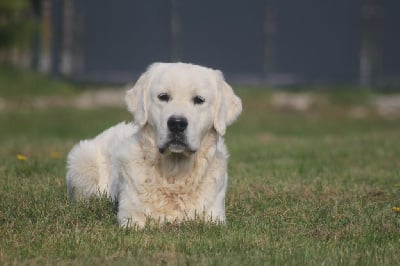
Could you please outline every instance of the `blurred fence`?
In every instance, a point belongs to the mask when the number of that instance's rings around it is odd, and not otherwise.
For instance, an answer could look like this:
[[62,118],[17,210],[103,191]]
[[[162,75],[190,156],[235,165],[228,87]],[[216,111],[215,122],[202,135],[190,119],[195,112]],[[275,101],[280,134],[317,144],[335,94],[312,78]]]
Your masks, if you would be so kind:
[[230,0],[175,0],[119,1],[97,0],[43,0],[36,1],[41,24],[36,43],[31,50],[33,65],[40,70],[64,75],[76,80],[95,82],[124,82],[134,80],[147,65],[155,61],[185,61],[221,69],[231,81],[250,84],[265,84],[275,86],[290,85],[341,84],[369,86],[400,86],[400,35],[398,29],[400,25],[400,2],[393,0],[332,0],[324,1],[254,0],[250,1]]

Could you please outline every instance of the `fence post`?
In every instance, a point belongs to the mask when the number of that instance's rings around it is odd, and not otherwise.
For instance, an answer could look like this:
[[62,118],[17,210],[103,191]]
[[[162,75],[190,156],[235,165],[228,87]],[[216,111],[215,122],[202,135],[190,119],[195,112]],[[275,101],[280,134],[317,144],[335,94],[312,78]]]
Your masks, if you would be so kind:
[[361,8],[361,43],[360,66],[360,86],[370,87],[376,85],[377,85],[381,70],[381,32],[382,10],[382,5],[380,0],[363,0]]
[[51,19],[52,23],[51,36],[52,41],[51,42],[51,73],[54,75],[60,75],[61,60],[62,56],[61,57],[62,35],[62,20],[63,16],[62,7],[62,0],[52,0],[51,11]]
[[275,49],[276,43],[276,6],[274,0],[266,0],[265,6],[264,29],[264,78],[267,82],[269,77],[275,70],[275,59],[276,53]]

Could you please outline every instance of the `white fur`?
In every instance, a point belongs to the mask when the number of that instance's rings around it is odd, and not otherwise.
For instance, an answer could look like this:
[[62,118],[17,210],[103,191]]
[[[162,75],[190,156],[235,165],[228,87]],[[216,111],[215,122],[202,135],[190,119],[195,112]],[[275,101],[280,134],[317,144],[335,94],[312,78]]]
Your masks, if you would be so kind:
[[[144,226],[149,218],[159,221],[181,221],[187,219],[201,218],[210,221],[225,222],[225,197],[227,182],[227,167],[226,163],[228,155],[223,139],[226,127],[233,123],[240,113],[242,108],[240,99],[234,94],[232,89],[225,81],[220,71],[191,64],[177,63],[155,63],[141,76],[133,88],[127,92],[126,101],[128,108],[133,114],[135,118],[133,123],[121,123],[105,131],[94,139],[82,141],[70,151],[67,161],[67,189],[69,197],[74,199],[85,198],[101,193],[105,193],[118,203],[118,220],[121,226]],[[187,118],[188,125],[184,132],[185,145],[171,145],[171,133],[168,128],[167,121],[173,115]],[[200,95],[206,102],[195,105],[193,98]],[[158,96],[167,93],[171,98],[167,101],[161,101]]]

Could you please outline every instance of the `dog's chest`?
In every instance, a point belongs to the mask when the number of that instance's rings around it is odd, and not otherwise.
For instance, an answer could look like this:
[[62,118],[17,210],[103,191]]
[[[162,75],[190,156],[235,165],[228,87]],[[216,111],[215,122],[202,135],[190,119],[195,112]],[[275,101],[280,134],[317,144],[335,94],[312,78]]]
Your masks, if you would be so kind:
[[168,162],[164,164],[160,161],[160,156],[149,153],[142,153],[147,155],[142,157],[133,164],[129,163],[122,165],[129,167],[124,168],[122,173],[130,173],[126,175],[130,189],[124,191],[132,191],[133,207],[137,211],[153,217],[163,217],[170,219],[190,217],[192,218],[201,213],[209,209],[215,201],[218,193],[218,185],[226,170],[225,164],[220,162],[222,156],[216,156],[202,157],[200,153],[195,160],[186,162],[180,161]]
[[143,178],[137,178],[135,186],[138,198],[148,215],[155,217],[165,217],[169,219],[179,218],[192,217],[206,210],[214,201],[217,193],[215,184],[216,184],[215,176],[209,172],[213,169],[207,168],[201,171],[197,168],[192,169],[187,176],[161,175],[159,170],[155,167],[150,167],[144,172]]
[[152,213],[157,213],[161,215],[168,215],[172,213],[186,213],[194,211],[201,211],[208,205],[209,199],[213,196],[208,193],[203,193],[207,191],[205,183],[197,184],[191,184],[187,182],[176,181],[173,183],[169,183],[162,179],[162,181],[150,183],[144,183],[142,186],[144,192],[141,196],[144,203]]
[[166,208],[167,210],[182,211],[192,207],[194,204],[195,206],[199,196],[195,191],[189,189],[185,189],[180,185],[175,186],[162,186],[157,188],[156,195],[158,199],[155,200],[162,203],[157,209],[161,210]]

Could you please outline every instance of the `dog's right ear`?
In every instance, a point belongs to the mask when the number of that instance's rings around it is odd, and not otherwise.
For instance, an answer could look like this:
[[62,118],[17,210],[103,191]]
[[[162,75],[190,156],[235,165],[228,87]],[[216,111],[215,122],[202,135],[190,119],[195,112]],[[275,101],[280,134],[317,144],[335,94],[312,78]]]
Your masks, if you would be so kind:
[[129,89],[126,93],[125,100],[128,110],[133,114],[134,118],[134,124],[142,128],[147,122],[148,115],[147,112],[148,98],[147,94],[149,83],[149,71],[147,71],[141,75],[135,84],[133,88]]

